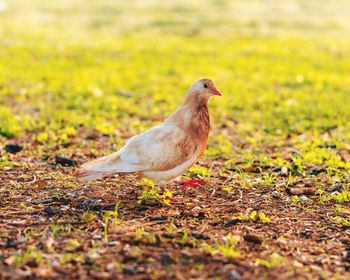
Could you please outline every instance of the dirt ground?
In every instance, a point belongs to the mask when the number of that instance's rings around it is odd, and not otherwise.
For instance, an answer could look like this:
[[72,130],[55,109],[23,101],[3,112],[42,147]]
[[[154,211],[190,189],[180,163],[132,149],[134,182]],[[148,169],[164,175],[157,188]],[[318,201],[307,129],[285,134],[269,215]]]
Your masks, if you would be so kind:
[[[1,181],[0,186],[1,197],[0,206],[0,279],[208,279],[349,279],[350,257],[350,230],[336,223],[332,216],[335,211],[347,215],[346,208],[341,208],[331,201],[321,203],[311,186],[304,184],[310,190],[301,190],[306,195],[299,195],[299,201],[293,201],[293,196],[287,188],[277,182],[270,185],[258,180],[262,173],[274,174],[282,180],[285,176],[278,167],[263,167],[258,170],[252,166],[246,168],[247,181],[256,180],[249,188],[236,173],[228,173],[224,160],[200,160],[199,165],[211,170],[204,186],[182,190],[177,182],[166,187],[174,197],[167,206],[161,199],[140,199],[143,189],[138,179],[131,176],[117,176],[84,184],[77,182],[74,175],[78,165],[92,157],[87,145],[74,149],[74,153],[66,156],[77,162],[57,160],[54,146],[47,149],[34,141],[28,144],[28,138],[16,138],[16,142],[24,147],[22,151],[10,155],[12,161],[19,165],[0,168]],[[94,148],[104,150],[109,138],[99,135],[91,139],[82,133],[71,145],[86,141],[94,143]],[[318,169],[317,180],[327,186],[327,174]],[[36,158],[36,152],[39,148],[44,149],[44,157]],[[254,211],[265,214],[266,219],[255,217]]]

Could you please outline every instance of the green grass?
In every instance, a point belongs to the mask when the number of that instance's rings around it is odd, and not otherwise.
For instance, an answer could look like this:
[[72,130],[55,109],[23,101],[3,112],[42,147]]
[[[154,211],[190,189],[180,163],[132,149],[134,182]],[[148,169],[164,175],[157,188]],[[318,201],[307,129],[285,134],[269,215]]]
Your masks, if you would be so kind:
[[[125,127],[125,118],[130,116],[129,125],[139,127],[133,123],[141,118],[146,119],[166,116],[182,102],[188,86],[196,79],[203,76],[212,77],[224,94],[224,99],[213,101],[211,111],[218,123],[230,123],[237,121],[236,131],[262,134],[280,135],[290,132],[311,132],[322,133],[335,128],[339,131],[348,131],[350,114],[348,107],[350,99],[348,86],[350,79],[347,74],[350,69],[350,52],[343,46],[336,51],[343,55],[337,57],[332,50],[333,42],[316,42],[303,39],[289,39],[261,38],[239,39],[187,38],[175,37],[161,38],[123,37],[114,42],[97,47],[68,46],[59,52],[50,46],[41,47],[42,42],[32,47],[5,46],[1,51],[1,59],[7,67],[1,71],[2,80],[1,101],[10,112],[17,113],[22,121],[12,121],[7,116],[9,112],[4,110],[5,130],[1,134],[18,133],[18,125],[22,129],[41,130],[45,127],[57,131],[68,125],[73,127],[82,124],[102,130],[110,125],[117,130]],[[349,133],[344,133],[343,138],[349,140]],[[141,39],[143,46],[137,46]],[[183,44],[186,48],[178,50]]]
[[[64,143],[76,137],[80,126],[111,136],[111,143],[123,133],[131,135],[142,131],[160,122],[181,104],[191,83],[201,77],[211,77],[224,94],[224,98],[213,98],[210,107],[214,130],[206,154],[207,158],[220,158],[252,164],[256,161],[269,165],[274,164],[285,166],[293,174],[301,174],[305,168],[304,163],[327,165],[327,173],[350,168],[349,163],[342,162],[334,149],[327,148],[330,144],[339,149],[350,147],[350,88],[350,64],[349,37],[345,35],[349,27],[345,24],[343,11],[348,8],[339,1],[337,10],[326,4],[320,5],[312,22],[301,15],[316,6],[313,0],[302,6],[299,1],[292,1],[288,4],[279,4],[265,15],[254,22],[252,18],[257,10],[262,9],[260,1],[253,1],[248,4],[223,1],[209,1],[203,4],[195,1],[191,5],[179,0],[172,3],[162,4],[151,1],[143,5],[137,1],[130,3],[130,10],[125,6],[108,0],[102,6],[94,0],[83,6],[76,2],[59,1],[55,4],[32,0],[22,7],[15,0],[1,13],[0,52],[0,136],[2,142],[6,142],[6,137],[31,135],[31,139],[49,147]],[[283,147],[287,140],[298,152],[288,164],[283,158]],[[266,147],[278,147],[273,157],[265,153]],[[25,28],[16,23],[20,20],[25,24]],[[327,11],[331,16],[324,20]],[[246,12],[255,7],[256,11]],[[237,140],[244,144],[237,145]]]
[[[257,142],[284,139],[288,133],[305,134],[316,137],[332,130],[332,141],[342,147],[349,143],[350,96],[349,91],[350,52],[347,39],[308,38],[308,36],[279,36],[257,37],[235,35],[219,37],[205,33],[191,36],[166,32],[160,27],[161,35],[153,33],[154,27],[146,26],[143,32],[128,33],[109,38],[105,34],[109,27],[95,29],[88,25],[90,42],[85,38],[69,41],[66,34],[56,33],[69,26],[58,20],[39,29],[29,26],[25,36],[17,30],[10,34],[5,32],[0,38],[2,46],[0,52],[1,66],[0,70],[1,134],[5,136],[17,135],[26,130],[37,132],[52,131],[52,135],[61,136],[67,127],[77,128],[80,124],[108,134],[115,133],[123,129],[134,133],[153,125],[152,119],[164,118],[181,103],[190,84],[200,77],[212,77],[224,95],[223,99],[212,101],[211,110],[217,128],[224,124],[234,128],[235,133],[243,134],[249,142]],[[87,36],[86,27],[79,21],[73,26]],[[7,23],[8,31],[14,29],[11,18],[5,18],[0,21]],[[57,17],[58,10],[52,8],[48,11]],[[184,14],[193,12],[175,8]],[[109,13],[101,8],[96,13]],[[63,19],[70,13],[62,11]],[[48,29],[55,33],[48,35]]]

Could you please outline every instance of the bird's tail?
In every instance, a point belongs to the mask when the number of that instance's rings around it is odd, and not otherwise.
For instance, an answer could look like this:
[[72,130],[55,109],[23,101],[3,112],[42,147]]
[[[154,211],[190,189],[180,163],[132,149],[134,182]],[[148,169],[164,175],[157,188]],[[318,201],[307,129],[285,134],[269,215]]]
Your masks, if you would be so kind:
[[119,159],[119,154],[116,153],[103,157],[97,159],[84,164],[81,166],[77,173],[78,180],[81,182],[84,182],[92,180],[100,179],[108,175],[116,172],[118,170],[115,170],[114,166]]

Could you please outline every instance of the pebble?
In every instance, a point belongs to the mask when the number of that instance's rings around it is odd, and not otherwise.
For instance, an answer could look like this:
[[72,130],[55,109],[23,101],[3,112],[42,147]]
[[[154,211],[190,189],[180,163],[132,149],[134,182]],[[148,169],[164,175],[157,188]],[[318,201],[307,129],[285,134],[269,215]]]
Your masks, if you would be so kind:
[[131,266],[125,266],[123,269],[123,273],[127,274],[128,275],[134,275],[138,274],[138,270],[136,266],[129,265]]
[[272,197],[278,199],[282,197],[282,194],[276,190],[274,190],[273,192],[272,190],[272,194],[271,192]]
[[21,146],[17,144],[6,144],[4,148],[6,152],[10,153],[15,154],[22,150],[22,146]]
[[69,210],[70,206],[71,205],[61,205],[60,211],[61,209],[61,211],[65,211]]
[[52,268],[53,267],[57,267],[61,265],[60,264],[59,261],[55,260],[54,259],[51,263]]
[[342,184],[338,184],[334,185],[331,189],[330,187],[329,192],[333,193],[331,194],[335,193],[343,191],[342,190]]
[[242,278],[242,276],[235,270],[230,270],[228,273],[228,279],[237,280],[241,280]]
[[245,241],[256,244],[262,244],[262,240],[257,236],[249,234],[245,235],[244,234],[243,238]]
[[193,233],[191,234],[192,236],[193,237],[197,239],[204,240],[210,240],[210,237],[206,235],[198,233]]
[[231,219],[229,220],[228,220],[224,222],[223,226],[228,227],[232,226],[240,222],[242,220],[236,219]]
[[350,259],[350,247],[348,250],[344,252],[344,258]]
[[282,167],[281,169],[281,173],[284,175],[288,175],[288,168],[286,167]]
[[55,163],[58,164],[62,165],[63,166],[72,166],[76,165],[76,162],[74,160],[64,157],[57,155],[55,157]]
[[45,206],[44,211],[47,216],[51,217],[55,215],[56,213],[57,215],[57,211],[53,208],[50,206]]
[[175,262],[174,261],[172,258],[171,258],[167,252],[163,252],[161,255],[161,261],[162,265],[169,265]]

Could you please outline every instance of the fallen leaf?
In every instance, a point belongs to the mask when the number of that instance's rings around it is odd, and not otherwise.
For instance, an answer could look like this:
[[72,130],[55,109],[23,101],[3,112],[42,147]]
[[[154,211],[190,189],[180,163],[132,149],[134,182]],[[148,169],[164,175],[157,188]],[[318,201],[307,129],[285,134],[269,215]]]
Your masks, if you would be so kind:
[[73,251],[77,249],[81,245],[78,240],[74,239],[69,239],[67,242],[66,247],[65,245],[65,250],[69,251]]
[[301,188],[297,187],[299,188],[289,188],[288,190],[291,194],[296,195],[306,194],[311,195],[315,193],[316,192],[316,188],[310,187],[299,187]]
[[341,149],[343,150],[338,151],[338,155],[341,157],[342,161],[346,162],[350,162],[350,151],[345,149]]

